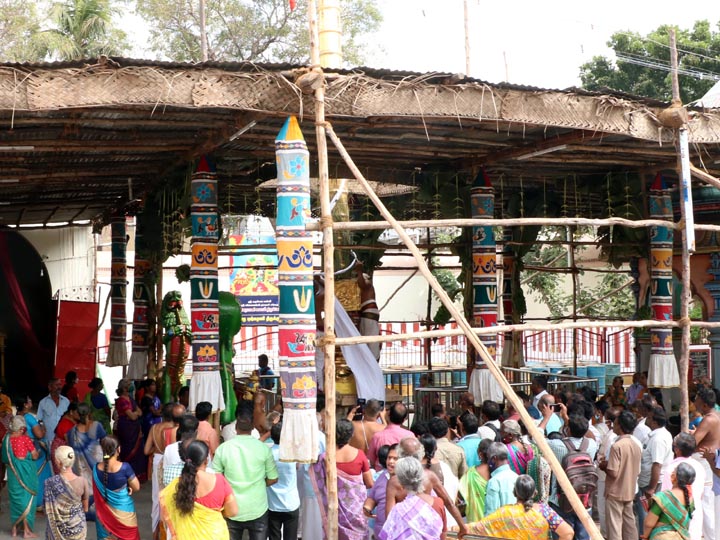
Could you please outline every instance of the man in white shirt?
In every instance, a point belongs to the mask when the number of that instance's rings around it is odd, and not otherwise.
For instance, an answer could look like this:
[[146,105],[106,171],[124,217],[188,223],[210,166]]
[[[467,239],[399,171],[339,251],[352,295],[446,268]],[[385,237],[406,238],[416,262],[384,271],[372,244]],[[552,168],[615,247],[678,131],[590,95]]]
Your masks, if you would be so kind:
[[664,408],[656,406],[649,413],[646,418],[646,424],[651,430],[642,451],[640,473],[638,480],[639,489],[636,499],[635,510],[638,521],[639,536],[643,537],[644,521],[647,513],[643,504],[640,499],[644,497],[648,502],[656,492],[659,486],[662,468],[671,462],[673,458],[673,442],[671,434],[665,427],[667,418]]
[[636,402],[635,408],[638,419],[638,423],[633,433],[633,434],[640,442],[644,446],[646,443],[651,430],[651,429],[646,423],[646,418],[652,409],[657,406],[657,403],[653,397],[649,395],[645,395],[640,401]]
[[70,404],[69,399],[61,395],[62,383],[59,378],[51,378],[48,383],[49,395],[43,398],[38,405],[37,416],[37,420],[43,423],[45,430],[44,441],[48,450],[51,448],[52,442],[55,436],[55,430],[60,420]]
[[539,409],[539,405],[540,399],[544,396],[548,394],[547,389],[548,377],[544,375],[538,375],[533,378],[530,387],[530,389],[533,395],[532,405]]

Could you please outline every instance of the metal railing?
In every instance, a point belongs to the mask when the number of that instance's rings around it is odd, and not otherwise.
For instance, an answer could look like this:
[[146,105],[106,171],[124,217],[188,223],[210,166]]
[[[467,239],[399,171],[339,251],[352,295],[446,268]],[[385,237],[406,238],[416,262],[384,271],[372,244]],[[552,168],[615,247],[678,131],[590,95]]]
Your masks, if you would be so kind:
[[[448,415],[459,414],[460,410],[459,403],[460,395],[468,391],[468,386],[464,384],[456,386],[443,386],[421,387],[414,388],[412,401],[408,403],[414,413],[414,421],[428,420],[432,417],[431,408],[434,403],[444,403]],[[593,378],[578,377],[570,375],[548,373],[548,391],[552,393],[559,389],[566,391],[574,392],[585,386],[589,386],[597,392],[598,380]],[[540,373],[527,369],[517,369],[502,367],[502,371],[515,391],[524,391],[530,395],[530,384],[533,377]]]

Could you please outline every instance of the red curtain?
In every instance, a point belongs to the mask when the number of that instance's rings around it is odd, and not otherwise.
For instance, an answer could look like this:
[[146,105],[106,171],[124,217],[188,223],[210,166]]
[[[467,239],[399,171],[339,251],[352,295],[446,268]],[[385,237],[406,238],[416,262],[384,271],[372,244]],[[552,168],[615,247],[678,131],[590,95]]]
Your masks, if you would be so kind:
[[0,231],[0,272],[4,275],[9,295],[10,303],[14,317],[21,331],[28,359],[32,362],[34,368],[38,368],[39,365],[38,358],[47,356],[48,352],[40,343],[35,333],[29,311],[26,303],[11,260],[6,231]]

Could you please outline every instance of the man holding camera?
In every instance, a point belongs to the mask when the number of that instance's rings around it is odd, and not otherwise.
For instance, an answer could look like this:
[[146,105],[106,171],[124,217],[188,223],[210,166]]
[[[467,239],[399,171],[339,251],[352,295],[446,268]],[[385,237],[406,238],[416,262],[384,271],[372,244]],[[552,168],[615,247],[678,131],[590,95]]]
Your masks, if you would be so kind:
[[563,421],[557,413],[559,409],[559,406],[555,404],[555,399],[553,395],[549,394],[543,395],[538,404],[538,408],[542,416],[542,419],[538,427],[544,431],[546,435],[555,432],[560,432],[563,426]]
[[371,440],[376,433],[385,429],[386,425],[382,412],[383,407],[381,401],[374,399],[370,399],[364,405],[360,403],[349,412],[347,419],[352,421],[354,429],[353,435],[349,443],[352,446],[361,450],[366,454],[368,453]]

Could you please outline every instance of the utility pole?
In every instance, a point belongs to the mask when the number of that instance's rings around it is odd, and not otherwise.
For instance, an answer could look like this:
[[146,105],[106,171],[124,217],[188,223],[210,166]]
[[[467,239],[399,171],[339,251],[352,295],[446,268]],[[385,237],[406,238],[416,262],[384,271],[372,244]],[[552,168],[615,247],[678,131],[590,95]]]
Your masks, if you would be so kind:
[[468,0],[464,0],[464,19],[465,41],[465,75],[469,76],[470,72],[471,54],[470,55],[469,21],[469,17]]
[[206,0],[199,0],[199,19],[200,31],[201,53],[201,58],[202,62],[208,62],[208,44],[207,40],[206,19]]

